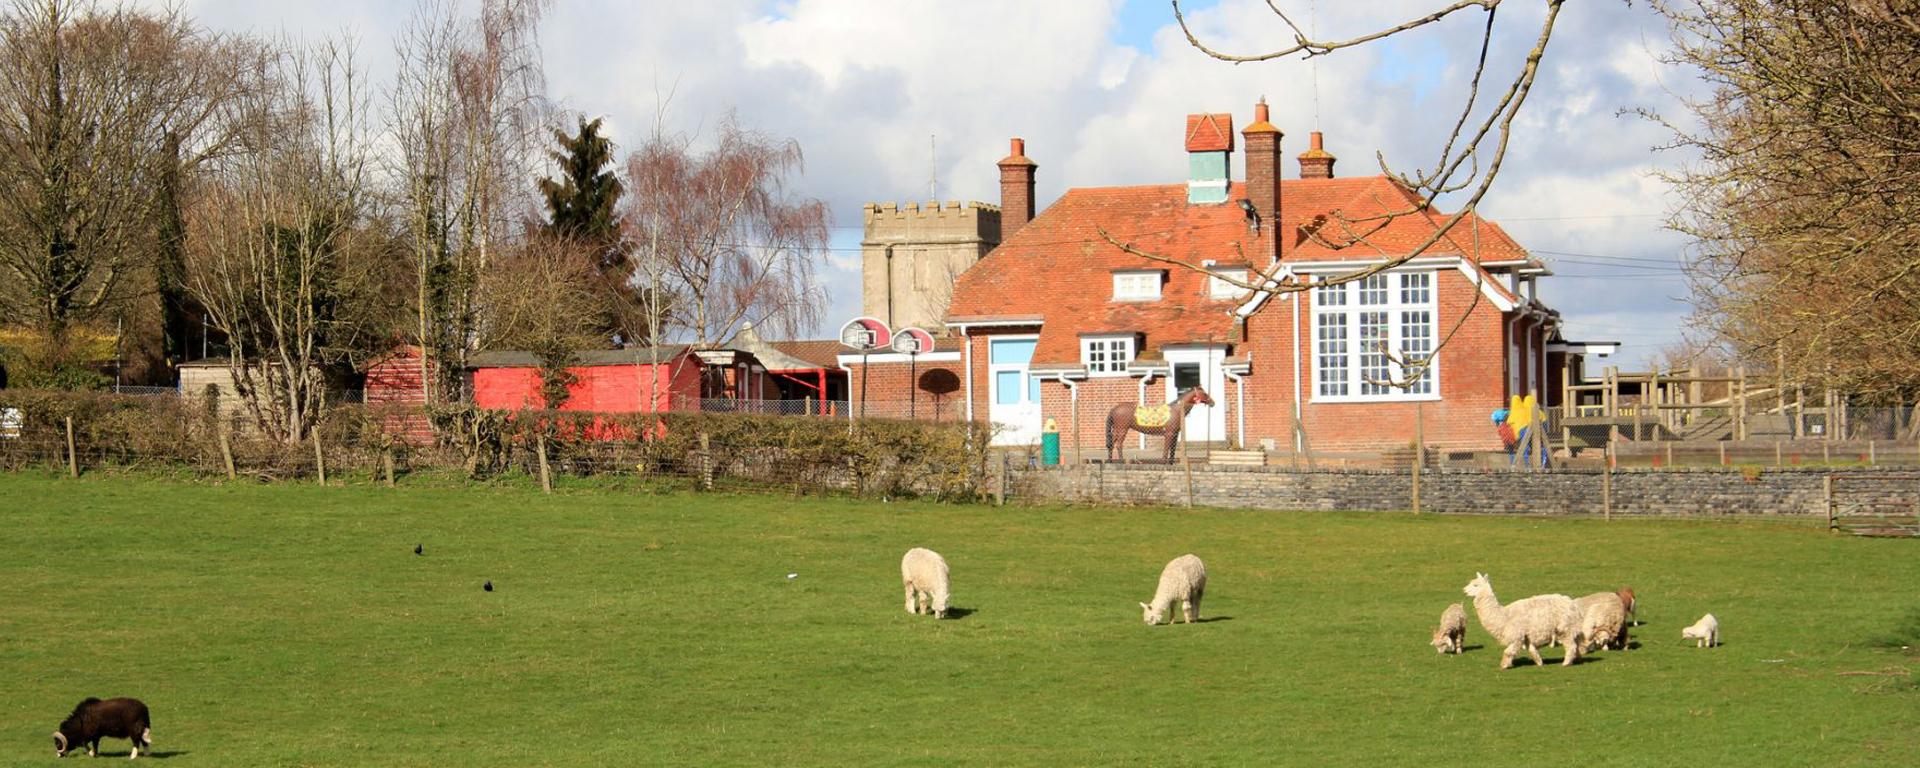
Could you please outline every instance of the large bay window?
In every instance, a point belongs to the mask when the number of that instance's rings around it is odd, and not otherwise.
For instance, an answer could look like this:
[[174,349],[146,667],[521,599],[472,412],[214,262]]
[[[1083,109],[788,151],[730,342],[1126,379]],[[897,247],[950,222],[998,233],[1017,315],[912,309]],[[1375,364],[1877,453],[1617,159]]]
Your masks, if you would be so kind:
[[1082,337],[1081,341],[1082,361],[1090,377],[1127,375],[1129,365],[1135,355],[1135,337],[1130,335]]
[[1436,396],[1437,364],[1425,363],[1435,350],[1436,307],[1433,272],[1393,272],[1372,275],[1357,281],[1315,287],[1312,292],[1314,399],[1322,401],[1363,401],[1430,398]]

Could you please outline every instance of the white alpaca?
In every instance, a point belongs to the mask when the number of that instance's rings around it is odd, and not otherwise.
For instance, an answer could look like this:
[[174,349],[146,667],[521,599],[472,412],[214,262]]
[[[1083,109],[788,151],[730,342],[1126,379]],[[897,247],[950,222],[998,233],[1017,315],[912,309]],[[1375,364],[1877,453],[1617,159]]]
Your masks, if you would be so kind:
[[1186,554],[1169,562],[1161,573],[1156,591],[1151,603],[1140,603],[1143,613],[1143,619],[1147,625],[1158,625],[1164,620],[1172,622],[1168,612],[1175,601],[1182,603],[1182,615],[1187,623],[1198,621],[1200,605],[1206,584],[1207,576],[1204,565],[1196,555]]
[[950,590],[948,565],[942,556],[930,550],[916,547],[906,552],[901,562],[901,571],[905,597],[905,607],[908,612],[916,615],[922,613],[923,602],[927,604],[925,612],[931,613],[937,618],[947,618]]
[[1714,647],[1718,645],[1720,637],[1719,622],[1713,614],[1708,613],[1692,625],[1683,629],[1682,634],[1683,640],[1691,639],[1696,641],[1696,647]]
[[1466,626],[1463,605],[1456,603],[1449,606],[1442,614],[1439,626],[1434,630],[1431,644],[1439,654],[1458,654],[1463,653],[1463,645]]
[[1583,652],[1590,651],[1597,647],[1624,650],[1627,642],[1627,609],[1624,601],[1617,592],[1600,592],[1577,598],[1575,602],[1582,618],[1581,629],[1586,641]]
[[1479,573],[1462,591],[1472,599],[1482,627],[1505,648],[1500,664],[1501,669],[1510,668],[1517,653],[1524,648],[1537,666],[1544,664],[1537,649],[1556,641],[1566,646],[1562,666],[1571,665],[1578,656],[1584,639],[1580,632],[1581,614],[1571,597],[1554,594],[1533,596],[1501,606],[1485,573]]

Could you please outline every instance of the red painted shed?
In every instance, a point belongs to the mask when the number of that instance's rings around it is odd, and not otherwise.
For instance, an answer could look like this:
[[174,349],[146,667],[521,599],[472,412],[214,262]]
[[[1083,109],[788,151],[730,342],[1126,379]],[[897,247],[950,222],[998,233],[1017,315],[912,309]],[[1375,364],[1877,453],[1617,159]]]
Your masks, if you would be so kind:
[[[576,354],[578,363],[567,369],[576,379],[569,389],[570,396],[560,410],[615,413],[664,412],[697,408],[702,393],[703,363],[687,346],[664,345],[656,349],[593,350]],[[538,361],[531,353],[515,351],[492,351],[473,354],[469,362],[472,379],[472,402],[478,407],[498,409],[544,408]]]

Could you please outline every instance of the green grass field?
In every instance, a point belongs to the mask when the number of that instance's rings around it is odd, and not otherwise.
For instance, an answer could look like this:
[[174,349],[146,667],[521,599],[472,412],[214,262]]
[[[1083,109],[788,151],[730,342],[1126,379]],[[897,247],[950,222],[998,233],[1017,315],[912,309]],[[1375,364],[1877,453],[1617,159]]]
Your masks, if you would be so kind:
[[[178,765],[1279,765],[1525,764],[1911,765],[1920,751],[1920,656],[1899,646],[1920,644],[1920,542],[1850,539],[1798,524],[1516,519],[1195,510],[979,507],[762,496],[663,494],[572,486],[550,497],[515,485],[415,487],[216,486],[118,475],[75,480],[0,474],[0,765],[50,763],[52,729],[80,697],[135,695],[153,707],[157,756]],[[1638,651],[1600,652],[1576,667],[1496,669],[1499,653],[1471,616],[1466,655],[1440,658],[1426,645],[1432,624],[1478,569],[1489,572],[1502,598],[1636,586],[1643,604]],[[1187,551],[1204,557],[1211,575],[1202,624],[1147,628],[1138,615],[1164,562]],[[897,562],[915,544],[941,551],[952,565],[958,619],[941,622],[904,613]],[[1709,609],[1722,619],[1726,646],[1696,651],[1678,630]],[[125,756],[121,740],[105,742],[104,754]]]

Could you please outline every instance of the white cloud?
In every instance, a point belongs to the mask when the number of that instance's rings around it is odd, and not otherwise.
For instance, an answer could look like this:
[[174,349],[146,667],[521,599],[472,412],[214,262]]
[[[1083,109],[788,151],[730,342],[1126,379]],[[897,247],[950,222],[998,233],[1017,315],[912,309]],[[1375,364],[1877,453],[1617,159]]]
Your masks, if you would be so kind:
[[[1344,175],[1377,172],[1376,149],[1400,170],[1432,163],[1463,94],[1484,17],[1475,10],[1389,46],[1368,46],[1308,62],[1296,57],[1236,66],[1210,59],[1190,47],[1168,16],[1143,50],[1113,44],[1120,0],[943,2],[834,0],[658,2],[596,1],[557,4],[542,34],[550,93],[566,107],[606,117],[617,141],[631,146],[653,126],[660,102],[669,93],[666,128],[700,134],[731,109],[747,125],[801,142],[808,166],[795,191],[830,201],[843,237],[858,229],[860,205],[869,201],[926,199],[930,158],[942,198],[998,201],[996,160],[1006,153],[1008,136],[1024,136],[1037,163],[1042,205],[1072,186],[1174,182],[1186,172],[1180,130],[1188,112],[1229,111],[1244,125],[1256,97],[1266,96],[1286,137],[1283,152],[1297,154],[1308,130],[1322,129]],[[1529,248],[1632,256],[1672,254],[1681,243],[1651,218],[1545,220],[1540,217],[1664,211],[1666,193],[1646,172],[1682,159],[1651,153],[1664,131],[1643,120],[1615,116],[1618,109],[1649,105],[1673,113],[1674,94],[1692,84],[1652,61],[1666,31],[1645,6],[1581,2],[1567,5],[1488,214],[1533,219],[1508,226]],[[369,54],[386,54],[409,8],[376,0],[285,1],[199,0],[188,8],[212,27],[321,31],[351,21]],[[1669,297],[1685,287],[1568,278],[1549,288],[1576,336],[1617,335],[1584,331],[1581,322],[1625,329],[1625,317],[1641,324],[1626,341],[1659,343],[1665,319],[1685,310]],[[1200,37],[1224,51],[1246,53],[1270,49],[1292,37],[1261,0],[1226,0],[1188,15]],[[1316,4],[1281,0],[1324,37],[1349,36],[1433,7],[1430,0]],[[1494,56],[1498,72],[1509,72],[1537,31],[1538,7],[1503,5]],[[859,303],[857,274],[843,261],[825,265],[836,312]],[[938,158],[929,157],[928,136],[938,136]]]

